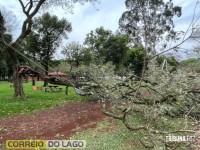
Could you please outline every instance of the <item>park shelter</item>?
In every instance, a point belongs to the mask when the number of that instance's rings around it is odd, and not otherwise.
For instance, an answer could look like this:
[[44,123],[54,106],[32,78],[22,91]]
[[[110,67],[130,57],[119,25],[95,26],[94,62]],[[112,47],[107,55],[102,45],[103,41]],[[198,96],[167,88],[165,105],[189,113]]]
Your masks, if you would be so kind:
[[[49,72],[48,75],[49,77],[54,76],[52,77],[57,77],[62,79],[65,80],[67,79],[67,75],[65,73],[61,72]],[[42,77],[41,79],[39,75],[33,74],[34,75],[29,75],[28,77],[28,81],[32,81],[34,77],[35,82],[36,81],[43,81]]]
[[65,73],[61,72],[50,72],[48,73],[49,77],[54,76],[54,77],[58,77],[64,80],[67,80],[67,75]]

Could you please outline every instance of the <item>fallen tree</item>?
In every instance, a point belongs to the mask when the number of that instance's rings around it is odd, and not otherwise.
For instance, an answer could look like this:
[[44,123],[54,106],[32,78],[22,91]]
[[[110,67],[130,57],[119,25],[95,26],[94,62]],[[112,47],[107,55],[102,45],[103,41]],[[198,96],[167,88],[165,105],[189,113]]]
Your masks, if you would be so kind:
[[[158,66],[153,63],[149,63],[145,77],[138,81],[138,77],[130,73],[127,73],[127,78],[123,80],[117,77],[114,70],[114,67],[110,64],[99,66],[92,65],[87,72],[89,76],[89,80],[81,84],[86,92],[90,91],[101,100],[103,107],[103,112],[107,115],[116,119],[121,120],[128,129],[138,134],[140,142],[144,147],[149,148],[160,149],[164,147],[167,149],[186,148],[197,147],[198,129],[198,124],[200,109],[200,75],[193,76],[186,70],[178,70],[170,73],[170,68],[165,71],[162,67]],[[166,137],[173,134],[174,135],[190,136],[195,138],[184,142],[172,142],[166,141]],[[130,117],[136,115],[141,116],[142,123],[138,126],[138,122],[134,122],[134,120],[130,120]],[[111,104],[112,108],[107,106]]]

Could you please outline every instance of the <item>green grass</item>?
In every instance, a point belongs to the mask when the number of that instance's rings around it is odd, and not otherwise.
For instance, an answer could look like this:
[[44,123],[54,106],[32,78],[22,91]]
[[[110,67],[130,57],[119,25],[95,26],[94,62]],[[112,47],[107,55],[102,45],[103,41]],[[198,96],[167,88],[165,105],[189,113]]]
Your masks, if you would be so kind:
[[[81,96],[76,94],[76,93],[73,88],[69,88],[69,93],[67,96],[65,93],[65,86],[60,86],[64,89],[63,90],[59,92],[46,92],[45,94],[44,90],[38,91],[33,90],[32,87],[31,83],[24,83],[24,90],[27,97],[25,98],[14,98],[13,96],[14,92],[14,88],[10,87],[10,83],[8,82],[0,82],[0,118],[8,116],[11,116],[21,114],[29,114],[35,111],[42,110],[42,109],[56,107],[64,103],[71,101],[77,101],[86,100],[86,97]],[[36,86],[41,86],[44,84],[38,82],[37,81]]]
[[[14,89],[10,87],[10,83],[6,82],[0,82],[0,117],[12,116],[20,114],[27,114],[44,109],[55,107],[61,105],[70,101],[81,101],[89,98],[77,95],[73,88],[69,88],[69,95],[65,95],[65,89],[61,92],[49,92],[45,93],[44,91],[36,91],[32,90],[31,83],[24,83],[24,87],[25,93],[27,97],[26,99],[18,98],[13,98],[13,93]],[[138,150],[146,150],[139,141],[139,137],[137,132],[129,131],[124,125],[121,121],[115,120],[111,122],[107,119],[98,123],[96,128],[90,129],[84,131],[80,130],[73,136],[69,139],[78,140],[86,140],[87,145],[86,148],[88,150],[133,150],[131,149]],[[183,125],[184,125],[184,120],[179,118],[169,118],[169,120],[162,122],[162,118],[156,120],[160,122],[159,126],[164,126],[166,130],[172,130]],[[128,119],[130,124],[135,127],[140,126],[145,124],[144,118],[140,113],[131,115]],[[38,86],[42,86],[42,83],[37,83]],[[188,124],[192,128],[192,124]]]
[[[144,135],[147,135],[146,131],[136,132],[138,131],[129,131],[122,122],[123,121],[116,120],[112,120],[112,122],[111,122],[106,119],[98,124],[96,128],[93,129],[89,129],[85,131],[81,131],[81,130],[78,132],[72,137],[69,139],[76,140],[86,140],[86,149],[89,150],[141,150],[147,150],[139,141],[139,139],[141,139],[147,143],[149,143],[144,139],[146,139]],[[165,131],[171,131],[175,128],[177,128],[184,124],[184,120],[182,119],[174,118],[170,118],[168,122],[169,123],[165,125],[166,129]],[[135,127],[140,126],[145,124],[144,120],[140,114],[134,114],[129,117],[129,122],[131,126]],[[162,149],[163,148],[163,144],[157,141],[157,137],[151,137],[153,138],[158,150]],[[166,134],[159,136],[159,138],[166,139]],[[177,150],[182,150],[182,147]],[[190,125],[190,126],[192,130],[192,125]],[[178,135],[182,135],[180,132]]]
[[[86,149],[89,150],[133,150],[131,149],[138,150],[145,150],[145,149],[140,143],[138,139],[138,134],[134,131],[129,131],[121,121],[113,119],[110,119],[113,121],[110,121],[107,119],[99,123],[95,129],[91,129],[84,131],[78,132],[70,139],[77,139],[86,140],[87,146],[86,144]],[[129,120],[134,124],[131,124],[135,126],[139,126],[143,123],[140,115],[132,115],[131,118],[133,120]]]
[[145,150],[142,146],[138,140],[137,136],[134,132],[130,132],[121,122],[117,120],[113,120],[113,122],[112,123],[107,120],[103,120],[105,121],[100,122],[95,129],[91,129],[84,131],[77,132],[71,139],[85,140],[86,142],[86,149],[89,150],[132,150],[130,149],[139,150]]

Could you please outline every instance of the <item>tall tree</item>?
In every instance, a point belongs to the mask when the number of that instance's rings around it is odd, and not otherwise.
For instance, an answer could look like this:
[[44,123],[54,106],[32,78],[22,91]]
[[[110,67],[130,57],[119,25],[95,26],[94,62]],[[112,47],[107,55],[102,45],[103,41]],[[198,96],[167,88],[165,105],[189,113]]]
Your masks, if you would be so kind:
[[89,48],[83,48],[82,53],[81,51],[82,55],[82,61],[84,65],[88,66],[92,63],[95,63],[95,55],[93,51]]
[[79,67],[82,58],[81,57],[83,49],[82,45],[81,45],[77,42],[70,42],[72,43],[67,44],[62,51],[62,54],[66,56],[65,57],[68,61],[70,65],[70,72],[72,71],[72,67],[74,66]]
[[[1,66],[4,66],[5,58],[4,51],[3,50],[4,46],[3,42],[0,41],[0,77],[1,77],[3,73],[3,68],[5,68]],[[5,30],[4,23],[4,19],[0,11],[0,37],[4,36],[4,33],[6,29]]]
[[[45,74],[48,75],[49,66],[49,62],[53,56],[57,47],[58,47],[60,42],[61,42],[63,37],[67,38],[67,32],[71,32],[72,28],[70,23],[67,20],[63,18],[64,19],[59,20],[57,16],[53,15],[52,17],[49,13],[45,13],[40,17],[36,18],[33,22],[33,30],[39,35],[39,39],[41,44],[41,55],[43,59],[42,61],[44,62]],[[45,84],[46,86],[46,83]]]
[[104,29],[105,28],[101,27],[99,28],[98,28],[94,31],[92,31],[86,35],[86,40],[85,38],[84,44],[95,53],[96,57],[103,59],[103,61],[105,60],[106,50],[104,47],[105,42],[107,41],[112,34],[112,31]]
[[[129,34],[134,45],[135,46],[141,45],[142,43],[145,50],[145,51],[150,53],[151,54],[155,54],[156,52],[156,47],[159,41],[160,42],[165,37],[167,32],[168,34],[167,38],[176,38],[176,33],[173,29],[174,27],[173,20],[172,20],[175,15],[179,17],[181,16],[181,7],[175,6],[173,4],[172,0],[165,1],[163,0],[126,0],[125,3],[126,7],[128,10],[123,13],[122,16],[119,21],[121,31]],[[164,47],[167,44],[163,44]]]
[[6,76],[10,75],[9,74],[10,66],[8,62],[9,62],[9,58],[5,50],[6,47],[4,46],[6,46],[3,41],[2,39],[5,39],[6,42],[9,43],[12,41],[12,37],[11,35],[6,33],[7,29],[6,25],[5,25],[6,23],[4,15],[5,15],[5,11],[3,14],[0,12],[0,40],[1,38],[0,43],[0,77],[1,75]]
[[142,72],[143,64],[144,54],[145,53],[143,48],[142,47],[138,47],[136,48],[132,48],[128,50],[126,54],[123,62],[126,67],[128,68],[132,71],[133,71],[135,75],[140,76]]
[[41,47],[39,39],[39,35],[32,32],[27,36],[26,40],[25,38],[24,46],[23,44],[24,49],[29,56],[30,57],[35,61],[40,60],[41,60],[40,51],[41,53]]
[[127,35],[119,34],[113,34],[112,31],[104,29],[103,27],[99,27],[101,28],[97,28],[95,31],[91,31],[87,36],[84,43],[88,49],[87,51],[90,49],[96,58],[96,63],[105,63],[109,61],[110,61],[116,66],[117,70],[122,63],[122,62],[127,50],[129,49],[128,46],[128,39],[129,39]]
[[104,44],[104,48],[106,53],[105,54],[105,62],[111,61],[116,67],[116,69],[119,69],[120,66],[123,65],[123,62],[126,54],[129,48],[128,45],[128,36],[126,35],[113,35],[108,38],[108,39]]
[[[5,25],[4,17],[2,15],[0,11],[0,37],[2,38],[4,35],[6,30]],[[0,41],[0,64],[2,64],[4,59],[4,52],[3,51],[4,45],[2,41]]]

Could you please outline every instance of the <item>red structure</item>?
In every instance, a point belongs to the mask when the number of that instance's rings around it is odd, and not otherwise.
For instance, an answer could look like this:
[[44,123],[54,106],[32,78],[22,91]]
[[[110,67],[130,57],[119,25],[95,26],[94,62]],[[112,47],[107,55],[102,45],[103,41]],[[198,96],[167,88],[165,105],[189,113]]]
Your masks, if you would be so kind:
[[62,79],[63,80],[67,80],[68,79],[66,74],[62,72],[49,72],[48,75],[50,77],[57,77]]
[[[60,78],[64,80],[67,80],[68,79],[66,74],[62,72],[49,72],[48,75],[50,77],[56,77]],[[43,79],[39,76],[41,75],[35,74],[30,74],[28,77],[28,81],[32,81],[34,77],[35,82],[36,81],[43,81]]]

